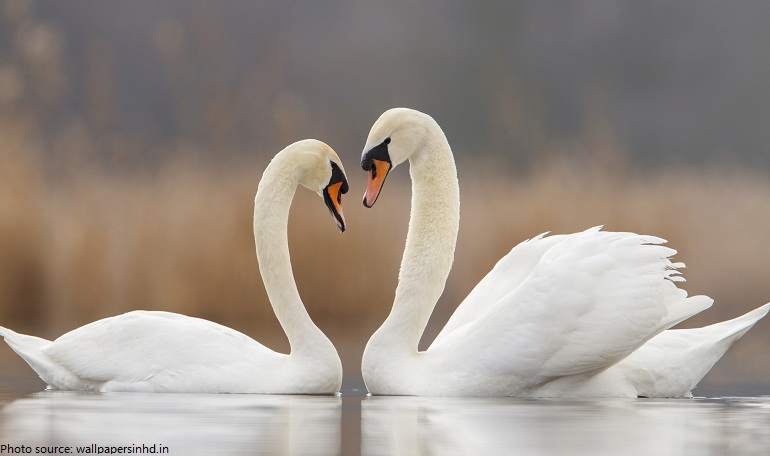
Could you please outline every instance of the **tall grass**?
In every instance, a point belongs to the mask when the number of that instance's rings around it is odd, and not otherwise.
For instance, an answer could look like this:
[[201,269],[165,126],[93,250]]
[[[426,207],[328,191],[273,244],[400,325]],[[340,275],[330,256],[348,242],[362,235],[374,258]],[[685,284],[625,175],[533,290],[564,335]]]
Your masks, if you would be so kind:
[[[117,109],[110,53],[97,38],[90,54],[85,87],[88,110],[73,113],[65,103],[76,76],[67,72],[66,32],[35,17],[31,2],[5,2],[1,37],[13,42],[0,64],[0,324],[51,338],[95,319],[137,309],[167,310],[207,318],[243,331],[278,350],[288,350],[259,278],[251,224],[253,197],[266,162],[235,153],[228,160],[202,159],[193,143],[238,148],[229,128],[235,119],[253,129],[257,117],[261,130],[245,137],[284,145],[310,129],[337,132],[327,115],[303,115],[303,105],[293,98],[281,71],[262,71],[258,68],[282,68],[280,52],[275,49],[235,93],[248,94],[249,103],[238,103],[239,95],[221,96],[217,77],[199,68],[218,68],[201,49],[189,24],[163,23],[155,37],[176,93],[179,136],[172,152],[164,155],[157,144],[143,145],[142,135],[127,134],[110,123]],[[715,297],[716,306],[685,323],[698,326],[734,316],[770,300],[770,177],[764,173],[721,166],[636,171],[600,136],[584,155],[558,147],[526,172],[514,175],[457,151],[462,198],[460,235],[454,268],[423,341],[426,346],[465,295],[512,245],[545,231],[572,232],[603,224],[609,229],[640,232],[665,237],[688,265],[686,290]],[[387,315],[393,297],[409,212],[409,182],[405,170],[395,170],[374,209],[364,209],[360,202],[366,176],[351,161],[347,166],[352,190],[343,203],[349,229],[341,236],[318,197],[299,188],[291,213],[289,239],[296,282],[311,315],[340,349],[348,378],[359,377],[359,361],[366,339]],[[763,382],[770,385],[770,321],[763,321],[734,348],[709,377],[716,382]],[[166,156],[153,166],[132,166],[132,158],[149,151],[151,156]],[[258,156],[270,156],[278,150],[260,150]]]
[[[0,271],[0,320],[3,324],[51,337],[90,321],[136,309],[161,309],[207,318],[237,328],[281,351],[288,348],[270,308],[258,272],[251,225],[253,197],[265,162],[243,160],[233,165],[173,156],[151,171],[118,171],[85,163],[67,168],[47,166],[39,147],[22,126],[5,123],[0,151]],[[610,230],[630,230],[666,237],[679,252],[676,260],[688,262],[685,287],[693,294],[708,294],[716,299],[715,307],[687,323],[701,325],[734,316],[770,300],[770,214],[770,178],[763,174],[722,168],[661,170],[635,174],[623,166],[605,169],[598,163],[557,158],[546,161],[525,174],[513,177],[487,166],[460,165],[462,216],[456,263],[424,341],[429,342],[460,301],[501,256],[517,243],[545,231],[572,232],[603,223]],[[374,209],[364,209],[359,202],[366,176],[349,165],[351,191],[343,202],[350,229],[341,236],[318,196],[299,188],[290,217],[289,238],[296,281],[311,315],[340,347],[349,375],[355,378],[364,341],[386,316],[392,300],[408,217],[409,185],[406,171],[396,170]],[[758,382],[768,378],[770,363],[741,364],[748,357],[767,360],[768,322],[761,322],[723,363],[716,380]]]

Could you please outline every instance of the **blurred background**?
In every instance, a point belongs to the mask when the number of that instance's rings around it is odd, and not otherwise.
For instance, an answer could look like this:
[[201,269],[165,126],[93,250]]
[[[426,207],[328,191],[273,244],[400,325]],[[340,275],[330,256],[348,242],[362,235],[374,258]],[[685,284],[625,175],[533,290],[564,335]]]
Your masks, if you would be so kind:
[[[770,300],[770,2],[679,1],[395,1],[373,4],[348,0],[322,2],[157,0],[111,1],[2,0],[0,10],[0,325],[50,338],[94,320],[136,309],[168,310],[213,320],[244,332],[278,351],[289,347],[270,307],[258,272],[251,224],[253,199],[262,170],[275,153],[295,140],[312,137],[331,144],[347,166],[351,189],[343,203],[349,230],[340,236],[319,197],[304,190],[297,193],[289,225],[290,248],[298,287],[311,316],[341,350],[347,381],[360,381],[360,357],[367,339],[389,313],[408,221],[410,189],[406,168],[395,171],[374,209],[364,209],[360,202],[367,178],[357,165],[370,125],[387,108],[406,105],[431,114],[444,128],[457,158],[462,199],[462,216],[455,266],[421,345],[427,347],[459,302],[509,248],[542,232],[572,232],[603,224],[609,230],[642,232],[666,238],[687,266],[683,288],[715,298],[715,305],[683,326],[700,326],[736,316]],[[703,386],[749,386],[770,395],[770,321],[760,321],[705,378]],[[4,345],[0,357],[7,365],[24,366]]]

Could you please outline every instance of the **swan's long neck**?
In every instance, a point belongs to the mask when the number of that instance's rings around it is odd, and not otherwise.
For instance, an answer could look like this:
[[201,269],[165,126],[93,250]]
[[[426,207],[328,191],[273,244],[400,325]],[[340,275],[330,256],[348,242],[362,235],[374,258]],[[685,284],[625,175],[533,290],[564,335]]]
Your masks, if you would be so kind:
[[414,153],[409,160],[412,183],[411,213],[405,249],[400,269],[399,280],[392,311],[378,333],[387,347],[404,352],[416,353],[419,341],[437,302],[442,293],[452,265],[459,226],[459,189],[455,164],[448,142],[439,127],[435,125],[430,131],[423,148]]
[[295,283],[289,255],[287,229],[290,206],[299,181],[299,176],[290,162],[275,158],[265,171],[255,198],[254,217],[254,232],[259,268],[267,294],[279,322],[287,335],[293,355],[321,350],[334,349],[330,341],[312,321],[303,304]]

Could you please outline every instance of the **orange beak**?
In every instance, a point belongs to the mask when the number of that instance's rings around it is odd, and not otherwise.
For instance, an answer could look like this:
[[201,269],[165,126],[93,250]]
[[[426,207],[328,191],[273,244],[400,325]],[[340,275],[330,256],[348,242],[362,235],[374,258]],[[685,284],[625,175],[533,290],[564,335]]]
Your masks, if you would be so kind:
[[344,182],[338,182],[326,187],[323,192],[324,200],[330,212],[335,219],[340,232],[345,232],[346,224],[342,208],[341,198],[343,193],[347,192],[347,188],[343,189]]
[[367,207],[372,207],[376,201],[386,178],[391,168],[391,164],[385,161],[374,159],[373,158],[371,168],[369,171],[369,177],[366,191],[363,200],[363,204]]

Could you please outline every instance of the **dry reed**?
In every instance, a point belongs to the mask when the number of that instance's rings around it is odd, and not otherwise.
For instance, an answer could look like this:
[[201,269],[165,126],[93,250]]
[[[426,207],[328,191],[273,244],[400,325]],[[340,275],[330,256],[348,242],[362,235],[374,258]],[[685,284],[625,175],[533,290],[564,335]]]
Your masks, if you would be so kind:
[[[161,309],[207,318],[237,328],[281,351],[287,348],[259,279],[251,228],[253,197],[265,162],[254,161],[222,166],[175,156],[151,171],[116,171],[82,162],[67,169],[47,167],[40,147],[22,126],[6,122],[0,152],[0,275],[0,320],[3,324],[52,337],[89,321],[135,309]],[[716,299],[716,306],[691,320],[699,325],[729,318],[764,303],[770,296],[767,273],[770,269],[770,216],[763,208],[770,206],[770,177],[746,170],[704,169],[675,169],[635,174],[622,166],[609,169],[556,158],[517,178],[495,171],[493,167],[461,165],[462,219],[455,267],[424,340],[429,342],[467,292],[514,244],[545,231],[572,232],[603,223],[610,230],[628,230],[663,236],[678,250],[677,260],[688,262],[685,287],[693,294],[708,294]],[[310,314],[340,347],[350,379],[357,377],[358,361],[367,337],[386,316],[393,296],[408,217],[409,193],[407,172],[397,169],[375,209],[364,209],[359,202],[366,176],[351,165],[348,170],[352,191],[343,202],[350,229],[340,236],[317,195],[299,188],[288,225],[295,277]],[[763,359],[770,342],[766,322],[761,322],[718,367],[713,381],[767,382],[770,363],[743,364],[744,358]]]
[[[290,95],[281,71],[265,72],[259,68],[282,68],[280,51],[268,47],[267,58],[236,91],[251,101],[227,107],[215,83],[193,65],[217,68],[195,44],[193,28],[177,22],[163,23],[154,35],[173,87],[182,88],[175,95],[181,146],[154,169],[129,166],[142,140],[120,132],[110,121],[118,110],[112,89],[117,83],[111,70],[109,49],[94,45],[89,52],[87,112],[70,112],[65,103],[73,74],[67,74],[66,34],[52,23],[36,19],[32,2],[5,2],[3,21],[5,37],[14,37],[0,72],[0,324],[51,338],[92,320],[136,309],[162,309],[207,318],[240,329],[279,351],[288,349],[259,279],[251,229],[252,201],[265,161],[243,159],[228,165],[198,158],[191,138],[209,138],[203,144],[229,144],[233,117],[249,127],[250,137],[281,145],[328,116],[303,116],[303,104]],[[666,237],[689,267],[685,272],[689,292],[714,296],[716,306],[686,323],[698,326],[734,316],[770,300],[770,214],[770,177],[765,173],[720,167],[670,169],[641,172],[629,168],[610,145],[602,144],[600,135],[594,155],[566,158],[564,149],[548,155],[528,172],[515,176],[499,171],[495,164],[472,164],[459,150],[462,218],[455,266],[424,338],[426,346],[468,291],[514,244],[545,231],[572,232],[601,224],[609,229],[641,232]],[[405,169],[394,171],[375,209],[364,209],[360,203],[365,177],[352,162],[347,166],[352,190],[343,203],[350,230],[340,236],[318,197],[300,188],[292,210],[289,236],[295,277],[310,314],[341,350],[348,380],[359,378],[359,359],[367,338],[387,315],[395,288],[408,217],[409,191]],[[770,383],[768,321],[762,321],[724,358],[707,378],[714,382]],[[117,166],[102,166],[106,156],[118,161]],[[253,135],[254,117],[265,120]],[[65,131],[56,130],[61,120],[67,118]],[[196,119],[199,112],[209,113],[208,120]]]

